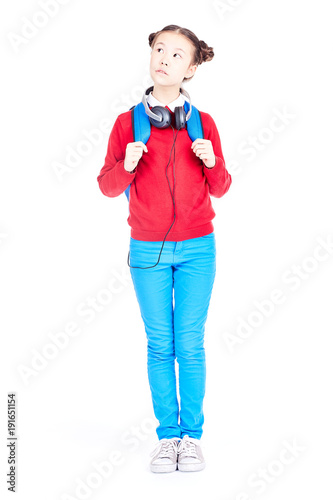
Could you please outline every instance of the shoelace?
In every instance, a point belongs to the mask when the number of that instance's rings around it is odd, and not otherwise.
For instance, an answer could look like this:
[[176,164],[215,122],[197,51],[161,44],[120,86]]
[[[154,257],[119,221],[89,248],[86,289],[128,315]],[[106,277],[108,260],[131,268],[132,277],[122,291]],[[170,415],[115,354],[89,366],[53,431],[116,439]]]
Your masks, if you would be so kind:
[[184,452],[185,455],[188,456],[195,458],[199,458],[198,457],[196,450],[195,443],[193,442],[189,436],[185,435],[180,443],[178,447],[178,454]]
[[151,454],[151,456],[158,455],[159,455],[159,458],[171,458],[173,454],[173,453],[177,453],[178,447],[178,440],[176,439],[169,439],[167,440],[161,440],[155,449]]

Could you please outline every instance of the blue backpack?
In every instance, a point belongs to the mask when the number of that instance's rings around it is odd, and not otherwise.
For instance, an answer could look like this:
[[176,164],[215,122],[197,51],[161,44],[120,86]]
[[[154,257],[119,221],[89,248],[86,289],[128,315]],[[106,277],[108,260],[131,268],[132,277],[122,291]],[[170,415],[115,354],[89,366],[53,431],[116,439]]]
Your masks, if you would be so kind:
[[[146,144],[150,136],[151,130],[151,124],[148,116],[145,110],[144,105],[141,101],[138,105],[131,107],[132,127],[134,142],[141,141]],[[192,105],[191,115],[186,124],[188,134],[193,143],[198,137],[204,139],[204,134],[200,112],[196,107]],[[188,113],[190,106],[186,100],[184,103],[184,109],[186,114]],[[124,190],[129,202],[129,196],[131,184]]]

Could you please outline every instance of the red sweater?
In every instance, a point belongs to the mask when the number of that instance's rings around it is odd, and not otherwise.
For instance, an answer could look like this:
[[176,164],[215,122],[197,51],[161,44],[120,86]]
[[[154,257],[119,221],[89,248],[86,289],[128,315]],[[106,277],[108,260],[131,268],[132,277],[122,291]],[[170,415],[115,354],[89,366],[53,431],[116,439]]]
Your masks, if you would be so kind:
[[201,112],[204,138],[211,140],[216,159],[215,167],[207,168],[191,149],[192,142],[186,129],[179,129],[175,145],[175,202],[176,216],[174,222],[174,206],[171,195],[174,187],[173,168],[174,150],[167,171],[170,188],[165,173],[174,139],[172,127],[163,130],[151,125],[151,134],[147,143],[148,153],[144,152],[133,173],[127,172],[124,167],[125,152],[127,144],[134,141],[132,130],[131,110],[118,115],[111,131],[104,165],[97,179],[102,193],[109,197],[116,197],[122,194],[131,182],[129,201],[129,216],[126,220],[131,228],[131,237],[138,240],[153,241],[163,241],[173,221],[174,223],[164,241],[180,241],[207,235],[214,231],[212,220],[216,215],[211,202],[210,195],[220,199],[229,189],[231,182],[231,177],[225,167],[219,134],[214,121],[208,113]]

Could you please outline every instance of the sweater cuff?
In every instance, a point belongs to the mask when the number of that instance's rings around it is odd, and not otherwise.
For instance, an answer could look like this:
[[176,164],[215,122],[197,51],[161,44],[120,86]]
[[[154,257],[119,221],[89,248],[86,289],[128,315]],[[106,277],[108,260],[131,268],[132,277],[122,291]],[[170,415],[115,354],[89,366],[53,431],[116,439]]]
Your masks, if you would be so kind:
[[136,173],[137,167],[136,167],[131,171],[127,171],[124,167],[124,160],[120,160],[119,163],[119,170],[121,171],[121,175],[126,177],[127,179],[128,177],[128,175],[134,175]]

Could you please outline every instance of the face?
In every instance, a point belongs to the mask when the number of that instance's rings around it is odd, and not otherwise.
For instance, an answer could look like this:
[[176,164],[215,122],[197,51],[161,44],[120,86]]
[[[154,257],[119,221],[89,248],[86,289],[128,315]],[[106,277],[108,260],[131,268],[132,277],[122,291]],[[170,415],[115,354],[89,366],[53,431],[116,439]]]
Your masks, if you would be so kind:
[[[193,45],[185,36],[171,32],[166,31],[159,34],[152,48],[150,64],[150,74],[154,82],[162,86],[179,86],[185,77],[190,77],[195,73],[197,66],[191,64],[193,54],[195,49]],[[159,70],[162,70],[166,73],[156,72]]]

